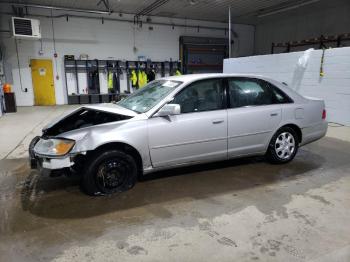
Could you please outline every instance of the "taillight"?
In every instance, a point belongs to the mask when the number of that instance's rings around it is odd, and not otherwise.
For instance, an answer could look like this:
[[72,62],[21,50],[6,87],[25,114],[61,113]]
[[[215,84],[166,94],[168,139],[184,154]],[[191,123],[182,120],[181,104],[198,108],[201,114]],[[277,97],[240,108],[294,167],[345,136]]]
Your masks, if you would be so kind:
[[322,119],[325,120],[326,118],[326,110],[324,109],[322,113]]

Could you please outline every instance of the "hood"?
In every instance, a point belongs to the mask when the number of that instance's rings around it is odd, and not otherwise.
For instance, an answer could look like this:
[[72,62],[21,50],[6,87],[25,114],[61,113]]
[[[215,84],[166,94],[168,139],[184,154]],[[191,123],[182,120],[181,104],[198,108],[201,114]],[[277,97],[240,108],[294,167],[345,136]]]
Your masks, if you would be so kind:
[[139,114],[132,111],[114,104],[103,104],[97,105],[85,106],[81,107],[70,113],[62,117],[55,120],[45,127],[43,129],[43,136],[56,136],[66,132],[92,126],[99,125],[107,123],[120,121],[130,119]]
[[120,106],[116,104],[110,103],[105,103],[103,104],[84,106],[84,108],[92,109],[94,110],[107,112],[117,114],[133,117],[139,114],[135,112],[126,108]]

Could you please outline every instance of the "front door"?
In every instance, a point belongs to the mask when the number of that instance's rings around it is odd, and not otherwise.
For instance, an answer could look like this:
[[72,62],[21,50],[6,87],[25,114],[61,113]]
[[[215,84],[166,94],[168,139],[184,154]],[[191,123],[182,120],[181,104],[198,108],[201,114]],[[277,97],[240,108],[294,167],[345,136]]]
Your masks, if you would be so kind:
[[186,87],[176,95],[172,103],[181,105],[181,114],[167,117],[154,117],[148,120],[149,145],[152,163],[154,167],[179,165],[194,162],[214,161],[227,158],[227,111],[225,108],[225,104],[222,79],[209,79],[196,82]]
[[47,59],[31,59],[30,63],[32,75],[33,88],[34,94],[34,105],[56,105],[55,94],[54,82],[53,75],[53,70],[52,61]]

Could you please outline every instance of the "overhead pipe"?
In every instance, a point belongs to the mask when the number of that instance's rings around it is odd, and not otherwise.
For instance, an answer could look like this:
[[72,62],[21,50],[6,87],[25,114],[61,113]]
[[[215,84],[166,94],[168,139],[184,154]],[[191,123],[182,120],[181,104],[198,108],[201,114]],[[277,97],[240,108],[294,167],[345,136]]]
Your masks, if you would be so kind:
[[147,15],[156,9],[162,6],[171,0],[157,0],[150,5],[146,7],[137,13],[136,16],[138,17],[142,16]]
[[[203,26],[192,25],[184,24],[170,23],[149,21],[149,22],[145,21],[144,23],[146,24],[164,26],[177,27],[186,28],[201,29],[214,30],[227,32],[227,28],[223,27]],[[86,19],[101,20],[101,17],[95,17],[79,15],[66,14],[62,14],[60,15],[54,15],[52,18],[65,18],[69,17]],[[128,19],[122,19],[106,17],[103,17],[104,21],[111,21],[129,23],[134,23],[134,20]],[[51,18],[50,16],[44,15],[40,15],[36,14],[37,15],[28,15],[32,17],[36,17]],[[9,16],[13,15],[12,13],[4,12],[0,12],[0,14],[5,15],[9,15]]]
[[151,12],[164,5],[165,4],[171,0],[156,0],[156,1],[144,8],[135,14],[134,19],[134,23],[140,24],[140,26],[142,26],[142,22],[140,21],[140,17],[143,16],[150,14]]
[[[5,4],[13,6],[28,8],[32,8],[54,10],[63,11],[76,12],[92,14],[108,15],[112,14],[111,13],[107,11],[103,11],[87,9],[81,9],[73,8],[61,7],[53,6],[41,5],[33,4],[15,3],[8,1],[0,1],[0,4]],[[197,26],[193,26],[193,28],[211,29],[218,30],[227,30],[227,28],[213,27]],[[74,15],[69,14],[65,14],[64,16],[79,17],[87,18],[100,19],[100,18],[91,17]],[[109,19],[109,20],[114,21],[120,21],[122,22],[127,20],[119,19]],[[4,12],[0,12],[0,14],[10,15],[14,15],[13,14]],[[178,24],[174,26],[185,27],[190,27],[192,26],[180,25]],[[167,25],[172,26],[175,24],[171,23],[166,23],[161,25]],[[41,15],[30,15],[33,16],[41,17],[45,17],[47,16]],[[136,14],[122,12],[125,14],[130,15],[134,15]],[[215,23],[223,23],[224,25],[224,22],[220,22],[218,21]],[[144,22],[147,24],[151,24],[151,22]],[[201,21],[208,22],[207,20],[203,20]],[[106,17],[105,20],[108,20]],[[199,19],[194,19],[197,20]]]
[[261,13],[260,12],[257,16],[258,18],[262,18],[268,16],[281,13],[287,11],[295,9],[308,5],[319,2],[321,0],[308,0],[310,1],[300,2],[299,0],[299,3],[292,5],[288,5],[284,7],[278,8],[267,12]]
[[100,0],[97,4],[98,7],[101,3],[103,3],[108,12],[108,13],[112,13],[113,11],[110,7],[109,0]]
[[112,12],[95,10],[87,9],[68,8],[64,7],[50,6],[45,5],[29,4],[15,3],[11,2],[7,1],[9,2],[0,2],[0,4],[8,4],[16,7],[33,8],[43,9],[52,10],[68,11],[85,13],[96,14],[109,14]]
[[[28,8],[35,8],[51,10],[55,10],[75,12],[104,15],[109,15],[110,13],[106,11],[100,11],[85,9],[67,8],[63,7],[51,6],[41,5],[29,4],[13,3],[8,1],[6,2],[0,2],[0,4],[7,4],[15,6],[23,7]],[[223,31],[227,32],[227,28],[225,27],[203,26],[173,23],[146,21],[145,20],[145,24],[165,26],[187,28],[212,30]],[[34,14],[28,16],[37,17],[54,18],[71,17],[89,19],[100,20],[102,17],[96,17],[79,15],[69,14],[63,14],[54,16],[50,16]],[[133,23],[136,21],[129,19],[122,19],[106,17],[103,17],[104,21],[114,21],[128,23]],[[13,15],[13,14],[6,12],[0,12],[0,14]],[[232,31],[229,25],[229,32],[233,32]]]
[[[171,23],[161,22],[145,21],[144,24],[156,25],[163,26],[180,27],[184,28],[203,29],[214,30],[227,31],[227,28],[221,27],[204,26],[192,25],[185,24]],[[83,18],[90,19],[99,20],[102,18],[98,17],[93,17],[74,15],[67,14],[63,14],[61,15],[53,16],[53,18],[71,17],[78,18]],[[106,21],[113,21],[130,23],[134,23],[134,20],[129,19],[125,19],[111,18],[107,17],[103,19]],[[34,15],[36,16],[40,16],[49,18],[51,16],[38,15]]]

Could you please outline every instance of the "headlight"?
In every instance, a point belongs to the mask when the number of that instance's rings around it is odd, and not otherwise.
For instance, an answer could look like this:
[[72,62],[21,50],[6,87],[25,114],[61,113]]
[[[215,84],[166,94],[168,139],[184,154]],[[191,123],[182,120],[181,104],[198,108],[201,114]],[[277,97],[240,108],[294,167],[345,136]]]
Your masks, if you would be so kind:
[[34,148],[34,152],[40,155],[55,156],[62,156],[70,152],[70,151],[73,147],[75,145],[75,141],[66,139],[40,139],[37,143]]

